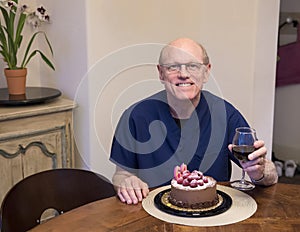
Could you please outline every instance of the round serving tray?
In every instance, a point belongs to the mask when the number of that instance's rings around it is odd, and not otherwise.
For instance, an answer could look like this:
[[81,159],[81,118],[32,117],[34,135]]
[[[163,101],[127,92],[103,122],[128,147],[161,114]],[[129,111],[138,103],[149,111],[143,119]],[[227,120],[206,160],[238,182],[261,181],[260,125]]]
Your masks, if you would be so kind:
[[217,189],[227,194],[232,200],[232,204],[230,208],[224,212],[216,215],[215,216],[195,217],[177,216],[171,213],[167,213],[160,209],[155,205],[154,199],[156,195],[162,191],[172,188],[168,185],[152,190],[144,200],[143,198],[142,205],[144,210],[151,215],[163,221],[184,225],[193,226],[219,226],[226,225],[242,221],[250,217],[255,213],[257,209],[257,205],[254,199],[248,194],[230,187],[221,185],[217,185]]
[[154,203],[156,207],[164,212],[174,215],[184,217],[205,217],[214,216],[222,213],[226,211],[230,208],[232,204],[232,200],[230,196],[222,191],[218,190],[217,189],[217,194],[219,198],[219,201],[217,205],[207,208],[198,209],[184,208],[176,206],[171,204],[168,199],[170,191],[170,189],[166,189],[158,193],[154,198]]
[[20,106],[34,104],[42,103],[47,101],[52,100],[60,96],[61,96],[61,91],[57,90],[57,89],[41,87],[26,87],[26,93],[21,95],[10,95],[7,88],[4,88],[0,89],[0,105],[15,106]]

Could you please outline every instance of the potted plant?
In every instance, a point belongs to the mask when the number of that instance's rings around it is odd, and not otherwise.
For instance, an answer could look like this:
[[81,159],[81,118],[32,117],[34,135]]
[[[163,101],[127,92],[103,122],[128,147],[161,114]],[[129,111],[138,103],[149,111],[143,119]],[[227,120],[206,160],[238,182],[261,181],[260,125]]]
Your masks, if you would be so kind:
[[[0,54],[2,55],[3,59],[7,66],[4,71],[7,79],[7,83],[9,91],[9,94],[25,94],[25,90],[27,69],[26,67],[29,62],[35,55],[40,54],[42,59],[51,69],[55,70],[54,66],[44,53],[37,49],[32,50],[32,44],[39,35],[43,36],[52,55],[54,54],[50,43],[44,31],[38,31],[34,32],[26,47],[24,54],[18,54],[23,41],[23,37],[22,33],[26,22],[30,23],[36,29],[42,22],[49,22],[50,18],[46,13],[46,9],[42,6],[33,11],[26,5],[19,5],[18,0],[0,0],[0,8],[2,15],[0,22]],[[9,73],[16,73],[16,76],[21,76],[24,72],[25,77],[18,86],[23,86],[21,90],[15,89],[16,88],[10,89],[18,78],[16,77],[10,78],[9,77]],[[19,64],[19,57],[21,61]]]

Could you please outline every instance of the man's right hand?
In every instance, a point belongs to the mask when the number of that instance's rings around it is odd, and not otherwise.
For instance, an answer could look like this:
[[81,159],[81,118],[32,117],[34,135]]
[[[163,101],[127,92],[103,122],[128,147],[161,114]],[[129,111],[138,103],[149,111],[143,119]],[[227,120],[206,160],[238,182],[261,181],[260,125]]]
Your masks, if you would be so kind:
[[134,175],[118,167],[113,177],[113,183],[117,192],[117,194],[120,200],[125,203],[130,204],[136,204],[139,202],[148,195],[149,191],[148,185],[140,179]]

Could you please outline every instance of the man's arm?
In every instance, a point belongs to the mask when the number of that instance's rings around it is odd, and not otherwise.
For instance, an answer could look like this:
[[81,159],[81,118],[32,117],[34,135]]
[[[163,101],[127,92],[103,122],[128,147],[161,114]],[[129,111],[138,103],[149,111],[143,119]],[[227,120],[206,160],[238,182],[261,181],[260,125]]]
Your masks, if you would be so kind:
[[278,182],[278,175],[276,169],[276,168],[273,162],[267,159],[264,159],[264,164],[265,168],[264,169],[262,178],[255,180],[256,179],[251,179],[254,184],[267,186],[272,185]]
[[267,153],[267,150],[265,146],[263,141],[260,140],[255,142],[254,146],[255,146],[257,150],[250,154],[248,157],[250,161],[249,162],[241,163],[241,164],[251,179],[254,184],[267,186],[272,185],[278,182],[278,175],[275,166],[272,161],[269,160],[265,158]]
[[140,179],[131,173],[117,166],[116,169],[115,173],[112,179],[112,181],[115,187],[118,196],[121,201],[128,204],[136,204],[141,201],[142,201],[142,199],[148,195],[149,191],[148,185]]

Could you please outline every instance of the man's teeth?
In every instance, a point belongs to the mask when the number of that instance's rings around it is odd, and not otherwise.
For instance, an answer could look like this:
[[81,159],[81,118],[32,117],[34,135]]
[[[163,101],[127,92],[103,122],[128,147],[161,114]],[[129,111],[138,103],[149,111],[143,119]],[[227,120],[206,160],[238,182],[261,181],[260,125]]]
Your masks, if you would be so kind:
[[180,83],[178,84],[177,85],[177,86],[182,87],[193,85],[190,83]]

